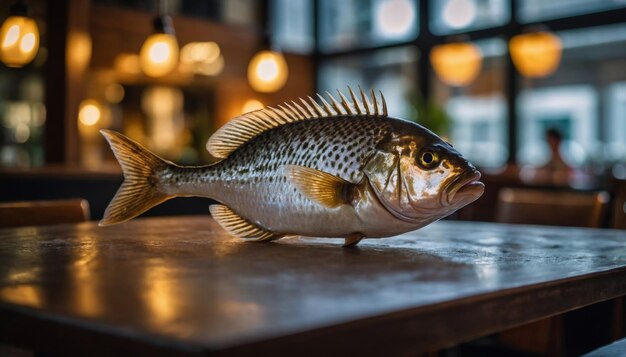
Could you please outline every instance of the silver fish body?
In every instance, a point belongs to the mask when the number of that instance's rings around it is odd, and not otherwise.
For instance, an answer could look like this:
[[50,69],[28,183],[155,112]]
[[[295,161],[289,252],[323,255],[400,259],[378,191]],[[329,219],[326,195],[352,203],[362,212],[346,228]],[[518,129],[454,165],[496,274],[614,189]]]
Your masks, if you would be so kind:
[[[257,113],[256,119],[282,121],[277,124],[272,122],[261,129],[251,120],[219,132],[208,148],[224,159],[213,165],[201,167],[182,167],[166,162],[155,165],[153,161],[138,165],[140,169],[150,166],[158,166],[150,171],[149,190],[159,197],[147,199],[150,206],[172,197],[183,196],[200,196],[212,198],[221,204],[211,207],[212,214],[226,230],[241,237],[268,240],[294,235],[347,238],[347,245],[356,244],[361,238],[387,237],[419,228],[448,215],[479,197],[483,188],[478,171],[447,143],[428,130],[416,124],[389,117],[381,113],[373,94],[371,105],[363,94],[363,102],[359,102],[351,91],[354,102],[350,103],[342,96],[341,106],[313,109],[314,103],[306,110],[294,103],[288,108]],[[106,135],[124,169],[126,159],[137,156],[137,144],[117,133],[106,131]],[[126,209],[121,215],[119,206],[114,206],[116,196],[101,223],[105,225],[132,218],[137,209]],[[131,182],[138,169],[126,169],[125,178]],[[425,158],[439,161],[431,167],[418,163]],[[118,142],[134,148],[126,151]],[[296,121],[288,115],[298,116]]]

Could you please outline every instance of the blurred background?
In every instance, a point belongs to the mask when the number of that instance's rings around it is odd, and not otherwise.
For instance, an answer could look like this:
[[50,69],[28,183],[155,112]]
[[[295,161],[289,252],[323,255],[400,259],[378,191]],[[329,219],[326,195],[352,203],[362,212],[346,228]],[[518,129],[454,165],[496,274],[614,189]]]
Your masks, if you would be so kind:
[[[422,123],[451,142],[486,174],[487,193],[473,208],[458,213],[455,218],[489,220],[493,217],[495,197],[502,186],[567,188],[573,190],[611,190],[614,180],[626,179],[626,0],[240,0],[63,0],[59,1],[19,0],[0,3],[0,61],[0,200],[85,197],[91,202],[93,218],[98,218],[121,181],[121,172],[98,130],[105,127],[122,132],[168,159],[181,164],[205,164],[209,158],[205,146],[210,134],[230,119],[246,111],[327,90],[344,89],[348,86],[379,89],[385,94],[391,115]],[[156,209],[152,214],[206,212],[207,200],[186,200]],[[546,134],[551,129],[560,135],[554,151]]]

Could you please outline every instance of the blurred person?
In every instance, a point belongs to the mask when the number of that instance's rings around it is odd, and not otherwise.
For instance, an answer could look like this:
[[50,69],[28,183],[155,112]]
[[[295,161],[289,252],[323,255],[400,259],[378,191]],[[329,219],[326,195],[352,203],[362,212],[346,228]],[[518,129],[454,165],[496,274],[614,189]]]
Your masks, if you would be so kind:
[[566,163],[561,155],[560,148],[562,140],[563,139],[561,133],[556,128],[551,128],[546,130],[545,137],[550,149],[551,158],[539,169],[554,171],[570,171],[572,168]]
[[542,166],[530,169],[522,174],[524,180],[535,184],[548,185],[555,185],[560,186],[569,184],[574,172],[573,168],[565,162],[561,154],[560,147],[563,140],[562,134],[555,128],[546,129],[545,135],[545,139],[550,149],[550,159],[544,164]]

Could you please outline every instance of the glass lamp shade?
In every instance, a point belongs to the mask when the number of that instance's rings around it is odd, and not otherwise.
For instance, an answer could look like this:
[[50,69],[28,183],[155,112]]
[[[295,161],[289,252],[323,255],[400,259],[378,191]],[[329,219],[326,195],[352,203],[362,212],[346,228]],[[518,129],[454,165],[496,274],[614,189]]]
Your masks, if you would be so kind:
[[515,36],[510,40],[509,47],[513,63],[521,74],[529,78],[540,78],[545,77],[551,74],[558,68],[561,59],[562,45],[560,38],[553,33],[542,31],[543,32],[528,33]]
[[282,88],[286,83],[288,76],[288,67],[283,55],[279,52],[267,50],[263,50],[258,52],[252,59],[248,66],[248,80],[252,88],[259,92],[274,92]]
[[21,67],[31,62],[38,52],[40,38],[38,28],[36,22],[30,18],[22,16],[11,16],[4,21],[0,33],[0,58],[8,67]]
[[444,83],[454,86],[465,86],[473,82],[480,72],[482,64],[482,52],[477,46],[471,43],[463,42],[451,43],[435,46],[432,50],[430,56],[431,63],[436,74]]
[[179,52],[179,47],[175,36],[167,33],[154,33],[148,37],[142,46],[140,53],[140,65],[143,72],[150,77],[161,77],[171,72],[176,66],[178,62]]

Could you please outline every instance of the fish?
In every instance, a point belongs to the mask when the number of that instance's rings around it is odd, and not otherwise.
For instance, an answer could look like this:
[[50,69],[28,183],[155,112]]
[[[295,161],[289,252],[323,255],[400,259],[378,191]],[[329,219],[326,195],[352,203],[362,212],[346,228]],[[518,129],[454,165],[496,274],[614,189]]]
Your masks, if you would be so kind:
[[336,97],[328,92],[323,96],[301,98],[273,107],[269,106],[234,118],[215,132],[207,142],[207,150],[216,160],[211,165],[186,167],[164,160],[124,135],[111,130],[101,130],[122,168],[124,180],[105,212],[99,224],[105,226],[124,222],[171,198],[193,196],[210,198],[216,202],[209,207],[210,215],[228,233],[247,240],[266,242],[292,236],[344,238],[344,247],[355,247],[362,239],[390,237],[418,229],[449,215],[479,198],[485,191],[480,172],[450,144],[426,128],[413,122],[389,116],[384,95],[371,90],[368,96],[359,86],[358,95],[348,86],[350,100],[339,90]]

